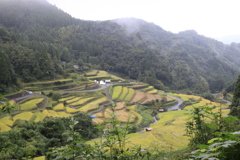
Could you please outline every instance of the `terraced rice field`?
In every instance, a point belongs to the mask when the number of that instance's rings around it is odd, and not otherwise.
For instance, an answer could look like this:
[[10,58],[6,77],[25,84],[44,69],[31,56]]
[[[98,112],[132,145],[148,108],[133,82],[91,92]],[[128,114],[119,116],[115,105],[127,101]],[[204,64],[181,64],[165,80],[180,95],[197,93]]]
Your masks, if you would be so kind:
[[151,93],[155,94],[159,91],[156,89],[149,91],[146,93]]
[[116,108],[116,110],[123,109],[125,106],[126,102],[119,102],[117,103],[116,104],[115,110]]
[[18,120],[16,119],[27,120],[28,121],[32,118],[33,114],[32,112],[24,112],[19,114],[18,114],[13,117],[14,121]]
[[48,111],[50,115],[50,116],[55,117],[60,117],[57,112],[56,112],[52,110],[48,110]]
[[57,114],[61,117],[69,117],[73,115],[71,114],[69,114],[65,112],[57,112]]
[[145,91],[149,91],[154,89],[154,87],[153,86],[149,86],[149,87],[141,89],[141,90]]
[[121,95],[122,91],[122,88],[124,87],[120,86],[117,86],[113,88],[113,92],[112,97],[114,99],[119,99],[117,98]]
[[103,97],[101,98],[96,100],[89,103],[78,109],[78,111],[84,112],[88,112],[90,110],[96,109],[100,106],[98,105],[104,102],[108,101],[107,97]]
[[137,102],[144,99],[145,97],[146,99],[145,93],[138,90],[135,91],[135,96],[133,97],[132,102]]
[[102,70],[99,70],[98,76],[109,76],[111,75],[107,72]]
[[9,127],[5,124],[1,122],[0,123],[0,132],[5,132],[10,130],[12,128]]
[[94,99],[94,97],[90,97],[88,98],[84,98],[79,100],[75,102],[70,104],[71,105],[76,106],[81,105],[87,102],[87,101],[91,101],[90,100]]
[[81,97],[77,97],[66,101],[69,105],[71,103],[77,101],[81,99]]
[[32,160],[45,160],[46,159],[45,156],[40,156],[42,157],[36,157]]
[[135,110],[137,106],[135,105],[133,105],[126,108],[129,109],[131,114],[135,115],[137,117],[137,121],[136,124],[141,124],[142,118],[142,117],[139,113],[138,114]]
[[35,99],[28,101],[25,103],[20,105],[20,110],[30,110],[37,107],[35,106],[43,100],[43,98],[38,98],[40,99]]
[[129,101],[133,98],[134,94],[134,90],[131,88],[130,87],[127,95],[124,100],[127,101]]
[[106,121],[104,119],[100,118],[96,118],[92,120],[94,123],[104,123]]
[[[153,146],[157,144],[159,145],[159,148],[161,148],[165,150],[174,150],[181,149],[187,146],[188,142],[188,137],[184,136],[185,132],[186,134],[185,127],[185,123],[187,122],[188,116],[184,114],[188,112],[187,110],[192,108],[190,105],[189,108],[185,110],[176,111],[172,111],[160,113],[159,112],[158,116],[160,119],[159,121],[150,125],[150,127],[154,129],[153,130],[149,132],[144,131],[136,133],[131,134],[127,137],[130,142],[137,144],[142,145],[143,149],[144,147],[148,148],[149,146]],[[195,106],[204,105],[209,103],[210,101],[202,98],[202,100],[198,103],[193,105]],[[192,97],[194,96],[183,95],[185,99],[194,98]],[[211,106],[215,106],[219,106],[220,104],[213,102],[211,102]],[[222,110],[223,114],[227,114],[230,110]],[[218,111],[218,107],[217,108],[212,111]],[[200,98],[196,96],[193,97],[198,99]],[[131,146],[128,142],[128,147]],[[225,107],[227,106],[222,106]]]
[[12,117],[8,116],[0,119],[0,123],[4,123],[6,125],[11,127],[13,124]]
[[92,114],[97,118],[103,118],[103,113],[102,112],[97,112],[99,113]]
[[25,83],[25,85],[32,85],[45,84],[54,84],[56,82],[71,82],[74,80],[70,79],[58,79],[60,80],[51,81],[47,81],[32,83]]
[[122,93],[121,94],[119,98],[120,100],[124,100],[124,99],[128,93],[129,89],[127,87],[123,87]]
[[93,70],[91,71],[86,73],[86,75],[93,75],[97,74],[97,70]]
[[[129,118],[129,121],[134,121],[134,120],[136,116],[133,114],[132,114],[125,109],[121,109],[121,110],[116,111],[116,116],[117,116],[119,121],[126,122],[128,121]],[[105,110],[104,114],[106,118],[110,118],[111,112],[112,112],[111,109],[109,109],[109,108]]]
[[45,109],[45,110],[42,111],[42,113],[45,117],[50,116],[52,115],[48,112],[49,111]]
[[60,103],[58,104],[53,108],[55,111],[60,110],[64,110],[64,108],[65,108],[63,103]]
[[75,97],[73,96],[69,97],[59,99],[59,102],[63,102],[67,100],[72,99]]
[[43,120],[46,116],[43,114],[41,113],[43,112],[37,111],[39,112],[34,112],[34,114],[36,117],[34,120],[34,122],[38,122]]
[[67,113],[77,113],[79,111],[77,109],[69,107],[65,107]]
[[161,100],[162,99],[161,95],[152,94],[148,93],[144,94],[146,95],[147,99],[142,102],[141,104],[144,104],[148,102],[149,101],[156,100],[157,99]]

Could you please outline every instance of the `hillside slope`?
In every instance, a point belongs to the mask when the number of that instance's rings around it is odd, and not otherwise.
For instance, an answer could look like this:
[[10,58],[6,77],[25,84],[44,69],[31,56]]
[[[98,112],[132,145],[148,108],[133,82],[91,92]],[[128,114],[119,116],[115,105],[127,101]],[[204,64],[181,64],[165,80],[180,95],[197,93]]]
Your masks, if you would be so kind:
[[[197,93],[221,91],[227,82],[236,78],[240,71],[239,59],[240,45],[236,44],[227,45],[212,39],[199,35],[194,31],[187,31],[176,34],[171,33],[152,23],[148,23],[142,20],[130,18],[110,21],[85,21],[72,18],[71,16],[50,4],[45,0],[35,0],[31,1],[25,0],[14,0],[10,1],[4,0],[0,0],[0,23],[1,27],[0,38],[0,46],[2,50],[9,58],[16,77],[22,81],[27,82],[34,81],[38,79],[51,79],[60,75],[66,76],[71,72],[75,72],[73,65],[76,64],[81,68],[77,72],[82,72],[91,68],[117,72],[130,78],[145,82],[155,86],[158,89],[170,89],[187,91],[191,91]],[[1,89],[1,93],[10,92],[6,89],[8,84],[2,83]]]

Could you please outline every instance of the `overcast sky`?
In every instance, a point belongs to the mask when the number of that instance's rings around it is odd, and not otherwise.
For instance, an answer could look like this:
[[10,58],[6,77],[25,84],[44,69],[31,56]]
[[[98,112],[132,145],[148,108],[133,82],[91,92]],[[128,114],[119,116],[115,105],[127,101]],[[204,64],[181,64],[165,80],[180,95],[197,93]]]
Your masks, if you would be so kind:
[[60,8],[74,17],[85,20],[109,20],[118,18],[131,17],[142,19],[156,24],[168,31],[175,33],[186,30],[192,29],[198,32],[199,34],[214,38],[221,37],[229,35],[235,35],[240,34],[240,0],[48,0],[50,3],[55,4],[59,8]]

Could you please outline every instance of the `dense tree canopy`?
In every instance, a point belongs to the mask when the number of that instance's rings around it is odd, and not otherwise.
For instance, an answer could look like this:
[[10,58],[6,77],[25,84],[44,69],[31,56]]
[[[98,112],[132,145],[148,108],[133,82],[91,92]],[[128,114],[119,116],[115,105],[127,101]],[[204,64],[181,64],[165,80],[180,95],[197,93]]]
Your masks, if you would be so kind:
[[[1,53],[7,56],[9,59],[12,71],[16,74],[17,78],[25,82],[33,81],[37,79],[50,79],[57,75],[63,75],[68,67],[72,71],[72,64],[78,64],[82,69],[96,68],[120,73],[130,78],[149,83],[159,89],[190,90],[199,93],[211,91],[213,92],[220,91],[225,87],[227,82],[235,78],[238,74],[240,70],[239,61],[240,46],[237,44],[225,45],[215,40],[198,35],[195,31],[187,31],[174,34],[166,31],[154,24],[145,22],[146,21],[131,18],[127,19],[119,19],[111,21],[84,21],[73,18],[56,7],[51,5],[46,0],[34,0],[30,2],[25,0],[18,1],[14,1],[1,0],[0,5],[0,40]],[[1,85],[8,89],[8,84],[2,81]],[[8,71],[4,71],[6,75]]]

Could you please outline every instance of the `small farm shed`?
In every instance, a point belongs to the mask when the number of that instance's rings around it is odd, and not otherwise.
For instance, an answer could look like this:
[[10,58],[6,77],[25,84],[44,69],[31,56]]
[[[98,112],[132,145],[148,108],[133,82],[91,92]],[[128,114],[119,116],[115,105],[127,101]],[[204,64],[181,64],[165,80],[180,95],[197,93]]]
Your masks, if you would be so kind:
[[146,131],[151,131],[153,129],[151,128],[146,128]]

